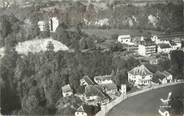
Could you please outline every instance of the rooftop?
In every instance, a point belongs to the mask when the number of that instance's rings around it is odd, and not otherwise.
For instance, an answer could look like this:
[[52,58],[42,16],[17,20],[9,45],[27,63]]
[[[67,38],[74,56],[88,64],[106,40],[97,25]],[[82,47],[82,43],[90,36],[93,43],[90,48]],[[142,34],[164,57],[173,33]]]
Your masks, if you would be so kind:
[[94,85],[94,82],[88,77],[90,76],[85,76],[81,79],[84,79],[88,85]]
[[100,86],[98,85],[89,85],[85,87],[85,92],[86,96],[97,96],[103,99],[108,97],[103,93],[103,92]]
[[62,90],[63,92],[72,91],[72,90],[69,84],[68,84],[64,86],[63,85]]
[[171,75],[172,74],[166,71],[165,72],[164,70],[163,75],[167,77]]
[[117,90],[117,87],[115,83],[110,83],[106,84],[100,84],[100,88],[101,87],[106,90],[109,91],[113,90]]
[[164,44],[159,44],[158,46],[163,49],[170,48],[172,47],[168,44],[166,44],[162,43]]
[[95,75],[94,80],[112,80],[112,75],[105,75],[101,76],[96,76]]
[[140,65],[142,66],[138,66],[129,71],[129,73],[133,74],[134,75],[146,76],[147,75],[152,75],[153,73],[148,70],[145,66],[146,65]]
[[128,35],[120,35],[117,37],[126,38],[130,38],[132,36]]
[[146,46],[150,46],[157,45],[152,41],[141,41],[140,44]]

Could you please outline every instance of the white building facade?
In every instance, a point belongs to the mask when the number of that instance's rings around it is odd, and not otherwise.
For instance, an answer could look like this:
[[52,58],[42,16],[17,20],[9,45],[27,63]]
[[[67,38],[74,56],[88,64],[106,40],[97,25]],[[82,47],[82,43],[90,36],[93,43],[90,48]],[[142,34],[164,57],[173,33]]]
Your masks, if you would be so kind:
[[119,35],[118,38],[118,42],[122,43],[123,44],[130,44],[131,42],[131,36],[129,35]]
[[57,28],[59,25],[59,21],[57,17],[51,17],[49,20],[49,26],[50,32],[55,32]]
[[138,54],[142,56],[149,56],[155,53],[156,53],[156,45],[154,44],[147,45],[143,44],[140,44],[138,47]]
[[147,86],[151,84],[151,81],[153,77],[153,73],[148,70],[144,65],[140,65],[142,66],[138,66],[133,69],[132,70],[128,72],[128,81],[134,85],[135,86],[140,85]]

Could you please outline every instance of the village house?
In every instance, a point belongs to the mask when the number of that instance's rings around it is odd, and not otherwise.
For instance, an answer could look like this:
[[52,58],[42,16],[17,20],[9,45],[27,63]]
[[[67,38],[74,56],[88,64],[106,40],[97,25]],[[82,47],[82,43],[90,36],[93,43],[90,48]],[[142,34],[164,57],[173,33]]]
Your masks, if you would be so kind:
[[113,82],[114,83],[102,84],[98,85],[102,88],[103,92],[107,94],[108,95],[113,99],[117,97],[116,95],[118,92],[117,85]]
[[155,41],[155,44],[169,44],[169,40],[165,38],[161,38],[156,35],[155,35],[151,37],[151,39],[154,43]]
[[160,84],[161,83],[163,84],[170,83],[173,81],[173,77],[172,74],[168,73],[170,72],[164,71],[163,72],[157,71],[156,73],[159,77]]
[[163,44],[158,44],[157,47],[157,52],[160,53],[170,53],[171,49],[172,51],[172,46],[171,48],[170,44],[169,44],[161,43]]
[[39,28],[41,32],[46,31],[47,27],[46,29],[47,23],[47,22],[43,20],[39,20],[41,21],[37,21],[39,22],[37,23]]
[[172,48],[172,50],[176,50],[180,48],[178,46],[174,41],[170,41],[170,44]]
[[134,85],[135,86],[140,85],[147,86],[151,84],[151,81],[153,77],[153,73],[148,70],[145,66],[146,65],[140,65],[142,66],[138,66],[134,68],[128,72],[128,81]]
[[180,38],[176,38],[172,40],[170,40],[170,43],[173,48],[173,50],[180,49],[182,47],[182,43]]
[[75,115],[76,116],[87,116],[87,112],[86,112],[84,107],[82,105],[76,110]]
[[93,105],[97,105],[98,103],[102,105],[109,103],[109,98],[103,91],[99,85],[89,85],[85,87],[85,94],[84,92],[85,96],[85,100],[87,104]]
[[118,42],[122,43],[123,44],[134,44],[132,43],[131,42],[131,36],[129,35],[119,35],[118,38]]
[[105,75],[103,76],[96,76],[94,77],[94,81],[98,84],[106,84],[113,83],[112,79],[112,75]]
[[117,86],[113,81],[112,79],[113,73],[111,75],[97,76],[94,77],[94,81],[99,85],[100,88],[101,86],[102,91],[110,96],[112,99],[116,97],[115,95],[118,91]]
[[138,49],[138,54],[142,56],[150,56],[155,53],[156,53],[156,44],[154,42],[150,41],[143,41],[141,42],[140,43]]
[[62,91],[63,97],[71,96],[73,93],[73,91],[69,84],[66,85],[62,87]]
[[80,80],[80,86],[83,86],[94,85],[94,82],[88,77],[90,76],[85,76],[81,79]]

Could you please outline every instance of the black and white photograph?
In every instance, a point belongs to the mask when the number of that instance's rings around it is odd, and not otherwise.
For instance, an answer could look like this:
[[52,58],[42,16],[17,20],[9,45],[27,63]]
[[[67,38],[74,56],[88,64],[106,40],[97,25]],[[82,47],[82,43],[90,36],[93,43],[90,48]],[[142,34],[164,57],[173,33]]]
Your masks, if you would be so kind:
[[0,0],[0,116],[184,116],[184,0]]

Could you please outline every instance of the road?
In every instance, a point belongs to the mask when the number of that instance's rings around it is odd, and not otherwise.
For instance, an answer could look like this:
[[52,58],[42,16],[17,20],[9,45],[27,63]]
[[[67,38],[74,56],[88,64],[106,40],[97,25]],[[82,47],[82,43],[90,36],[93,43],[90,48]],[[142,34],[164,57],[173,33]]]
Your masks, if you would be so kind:
[[174,93],[171,95],[176,96],[184,96],[184,84],[180,84],[178,85],[172,86],[158,89],[147,92],[130,98],[122,102],[113,108],[108,114],[108,116],[159,116],[158,111],[159,107],[161,104],[160,98],[166,98],[169,92],[170,92]]

